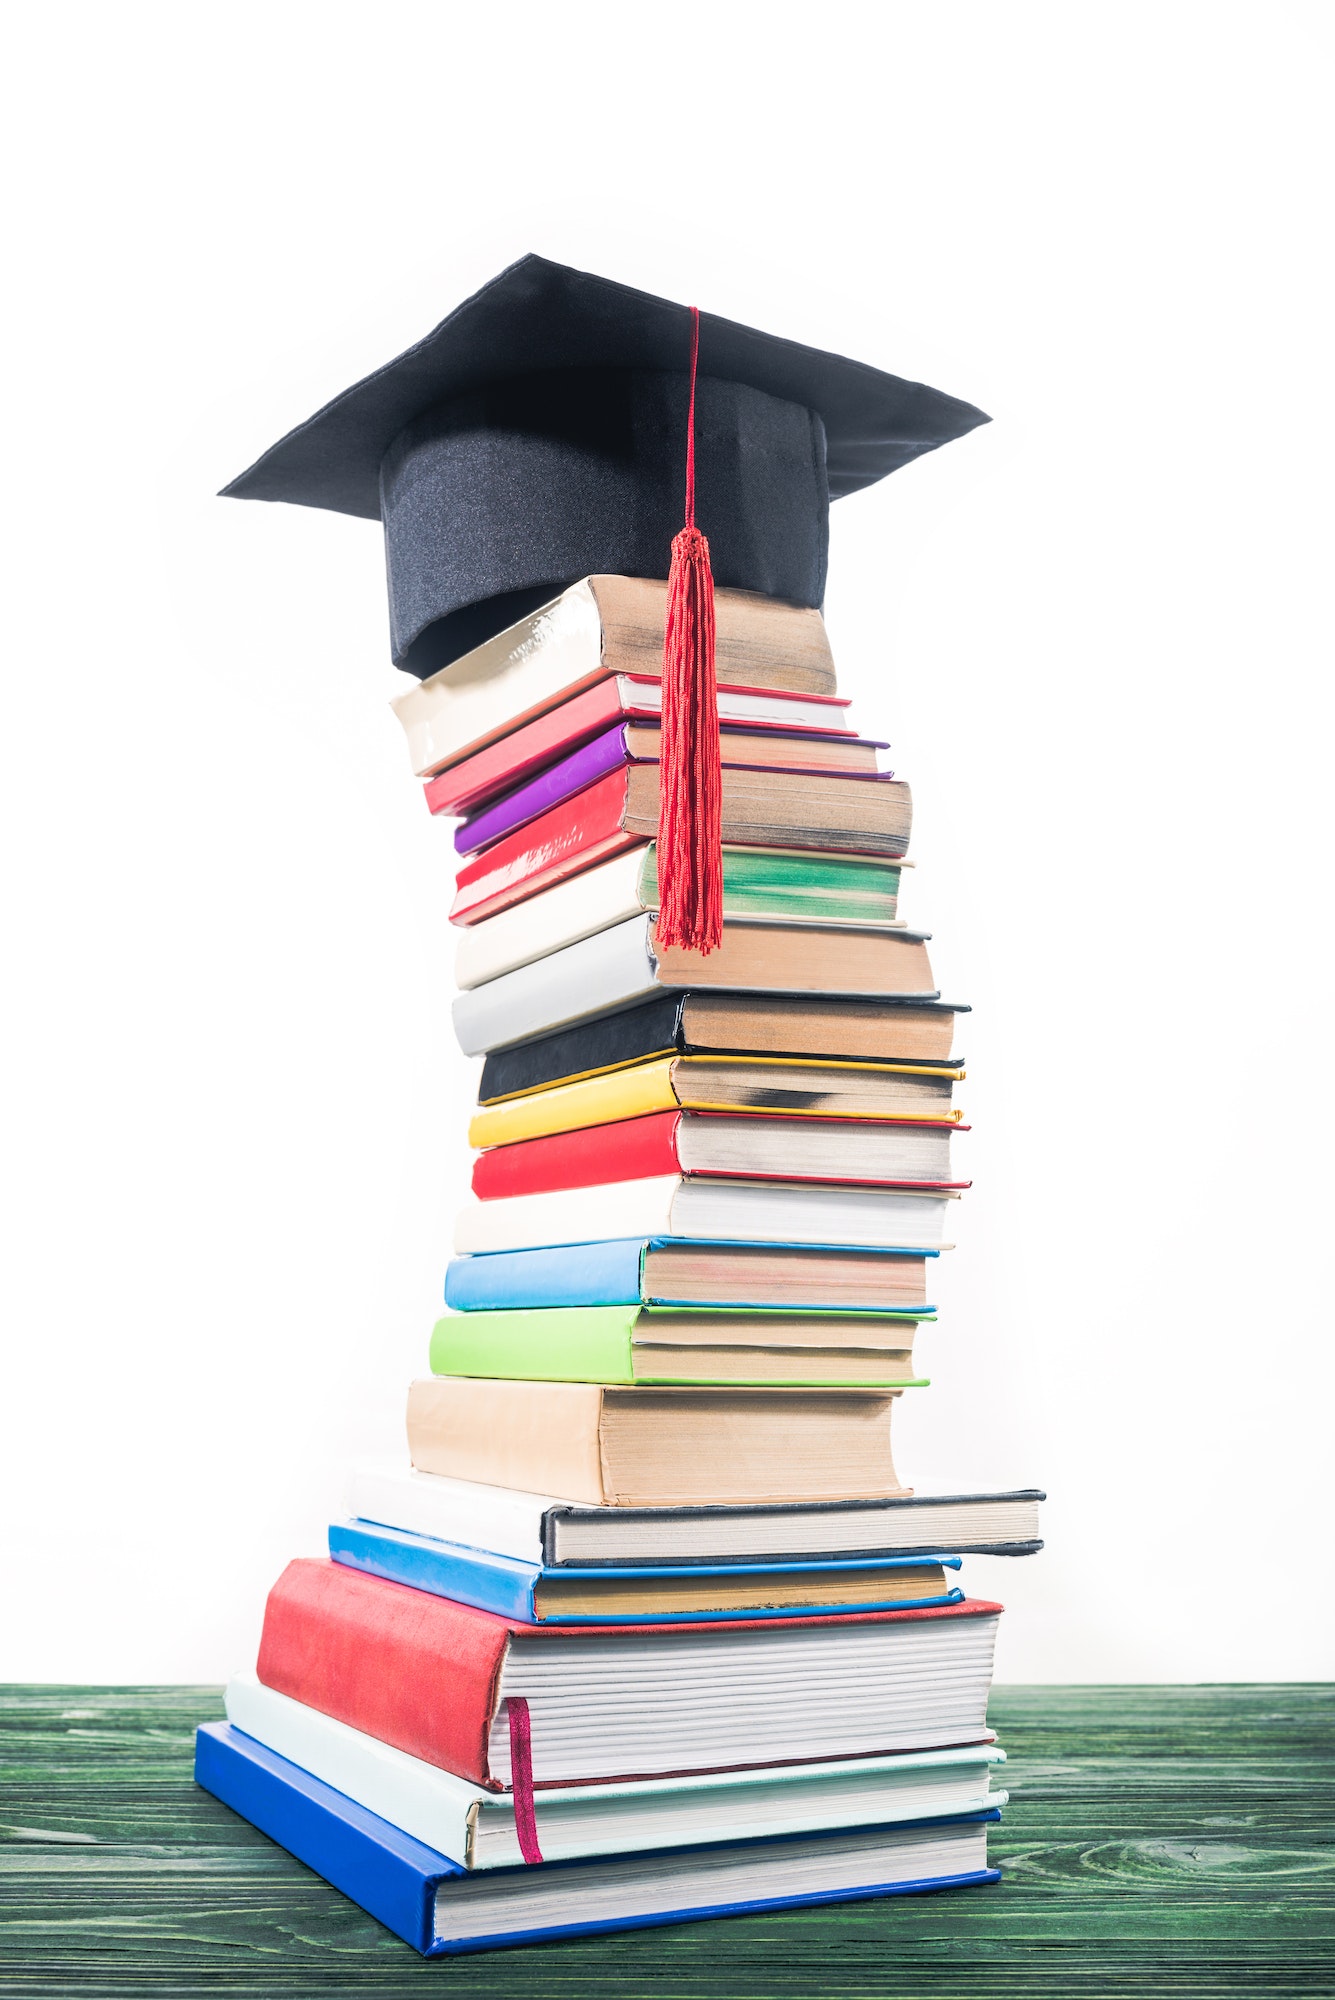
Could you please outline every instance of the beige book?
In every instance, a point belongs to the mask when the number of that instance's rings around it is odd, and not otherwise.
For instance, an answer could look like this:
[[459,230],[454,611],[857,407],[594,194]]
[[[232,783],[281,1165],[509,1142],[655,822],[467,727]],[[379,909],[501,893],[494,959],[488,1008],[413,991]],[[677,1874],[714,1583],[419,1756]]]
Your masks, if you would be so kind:
[[487,1378],[433,1377],[416,1380],[409,1390],[407,1428],[411,1461],[417,1470],[586,1503],[640,1507],[791,1502],[889,1497],[901,1493],[890,1452],[890,1418],[897,1389],[651,1389]]
[[[667,583],[610,575],[583,579],[544,606],[435,673],[391,704],[406,733],[413,770],[422,777],[437,772],[615,672],[661,675]],[[720,588],[715,595],[716,679],[723,684],[801,694],[834,695],[836,677],[821,613],[745,592]]]

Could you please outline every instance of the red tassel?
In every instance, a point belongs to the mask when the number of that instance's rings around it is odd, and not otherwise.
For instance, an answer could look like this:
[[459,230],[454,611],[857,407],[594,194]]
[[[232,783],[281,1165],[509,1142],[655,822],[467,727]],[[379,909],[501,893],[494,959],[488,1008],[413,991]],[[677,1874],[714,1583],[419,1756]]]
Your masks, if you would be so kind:
[[663,669],[657,869],[660,905],[655,938],[661,947],[677,946],[707,954],[722,943],[721,769],[715,670],[714,590],[707,538],[695,527],[695,395],[699,340],[699,312],[693,306],[684,529],[673,540],[668,586]]

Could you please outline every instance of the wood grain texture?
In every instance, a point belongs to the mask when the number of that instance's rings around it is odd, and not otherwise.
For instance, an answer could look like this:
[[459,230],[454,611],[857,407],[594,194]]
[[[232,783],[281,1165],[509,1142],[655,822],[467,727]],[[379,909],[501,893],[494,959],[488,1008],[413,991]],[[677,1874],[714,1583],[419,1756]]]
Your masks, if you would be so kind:
[[669,1929],[428,1964],[190,1781],[193,1726],[222,1713],[215,1689],[14,1688],[0,1691],[0,1995],[129,2000],[129,1996],[411,1996],[447,1982],[451,1995],[570,2000],[823,2000],[828,1996],[1049,1998],[1335,1994],[1334,1687],[998,1688],[991,1713],[1009,1751],[1012,1804],[991,1845],[1006,1878],[999,1888]]

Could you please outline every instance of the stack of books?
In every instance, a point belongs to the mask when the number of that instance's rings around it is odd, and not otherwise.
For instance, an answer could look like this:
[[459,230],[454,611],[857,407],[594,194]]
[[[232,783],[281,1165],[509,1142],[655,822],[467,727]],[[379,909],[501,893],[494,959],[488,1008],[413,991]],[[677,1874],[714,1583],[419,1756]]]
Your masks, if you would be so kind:
[[397,701],[430,811],[458,820],[456,1035],[481,1064],[473,1176],[424,1376],[408,1390],[408,1464],[359,1468],[325,1560],[296,1560],[270,1593],[257,1669],[227,1689],[228,1722],[199,1732],[199,1780],[427,1954],[707,1916],[991,1882],[986,1833],[1004,1800],[986,1714],[999,1605],[963,1594],[961,1558],[1037,1548],[1037,1492],[915,1494],[896,1476],[890,1434],[897,1399],[925,1387],[915,1348],[963,1182],[953,1158],[956,1012],[935,990],[925,937],[896,917],[910,831],[911,795],[848,721],[819,614],[727,589],[717,592],[717,675],[723,763],[724,939],[708,956],[655,946],[658,733],[665,585],[595,575]]

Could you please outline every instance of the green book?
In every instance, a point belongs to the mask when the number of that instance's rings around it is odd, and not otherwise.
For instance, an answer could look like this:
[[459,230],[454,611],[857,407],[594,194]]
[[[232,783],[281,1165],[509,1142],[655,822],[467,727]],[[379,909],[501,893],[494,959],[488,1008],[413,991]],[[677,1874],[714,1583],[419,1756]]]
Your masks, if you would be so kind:
[[898,1315],[866,1313],[799,1315],[759,1310],[731,1312],[616,1306],[480,1311],[447,1315],[437,1322],[431,1338],[430,1367],[438,1375],[621,1384],[806,1387],[899,1387],[924,1385],[913,1369],[914,1319]]
[[[823,855],[797,850],[767,850],[727,847],[723,851],[723,887],[726,913],[736,916],[807,917],[825,922],[885,923],[894,921],[903,862]],[[640,892],[646,908],[657,907],[656,842],[646,848],[640,878]]]

